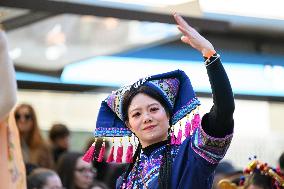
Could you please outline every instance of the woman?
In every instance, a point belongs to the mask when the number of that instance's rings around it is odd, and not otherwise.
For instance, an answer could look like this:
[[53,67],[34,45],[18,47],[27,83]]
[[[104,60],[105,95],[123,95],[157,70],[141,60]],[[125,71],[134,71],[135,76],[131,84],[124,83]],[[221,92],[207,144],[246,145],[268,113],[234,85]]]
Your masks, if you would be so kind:
[[27,104],[21,104],[16,107],[14,114],[17,125],[19,129],[21,141],[22,150],[25,163],[28,165],[30,164],[46,168],[53,168],[54,164],[51,152],[43,138],[40,132],[35,111],[31,105]]
[[[207,70],[213,93],[213,98],[214,104],[210,112],[204,115],[200,124],[199,115],[195,113],[199,103],[196,97],[189,80],[185,73],[179,70],[152,76],[142,79],[130,86],[124,87],[114,92],[103,102],[98,116],[95,136],[128,136],[132,133],[138,138],[139,143],[134,156],[134,162],[130,164],[128,170],[117,181],[117,188],[129,188],[174,189],[179,188],[202,189],[211,189],[214,171],[219,162],[224,156],[232,138],[233,128],[233,124],[234,100],[232,90],[227,76],[218,56],[213,48],[212,44],[186,23],[180,15],[174,14],[178,29],[183,33],[181,40],[185,43],[200,51],[205,58],[205,63]],[[171,128],[183,118],[187,116],[190,113],[193,117],[191,124],[191,132],[188,125],[185,129],[187,138],[181,143],[182,133],[180,128],[177,139],[170,134]],[[84,160],[89,160],[91,156],[87,153]]]
[[27,181],[27,183],[28,189],[63,189],[61,181],[57,173],[52,170],[44,168],[37,168],[32,171],[32,173],[28,176]]
[[68,152],[64,154],[59,158],[57,167],[57,171],[62,181],[64,187],[68,189],[90,189],[96,187],[100,189],[104,189],[104,187],[100,187],[99,183],[94,182],[94,181],[96,174],[96,169],[93,168],[91,163],[84,162],[82,159],[82,155],[81,153],[73,152]]

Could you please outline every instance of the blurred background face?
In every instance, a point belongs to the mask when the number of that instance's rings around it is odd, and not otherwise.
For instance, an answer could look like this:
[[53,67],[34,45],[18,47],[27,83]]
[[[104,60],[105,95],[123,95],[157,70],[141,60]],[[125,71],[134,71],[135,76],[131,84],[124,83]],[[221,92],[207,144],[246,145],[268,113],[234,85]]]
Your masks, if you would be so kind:
[[88,163],[82,160],[82,157],[80,157],[77,161],[76,163],[75,170],[74,180],[75,184],[76,187],[82,189],[87,189],[91,187],[94,178],[96,173],[94,168],[92,167],[91,163]]
[[62,183],[58,175],[51,175],[53,176],[49,176],[46,181],[46,183],[43,187],[42,189],[62,189],[63,187],[62,188]]
[[24,107],[21,107],[16,111],[15,116],[16,122],[19,129],[20,133],[26,133],[30,131],[32,129],[33,125],[33,117],[31,112],[28,107],[22,106]]
[[69,149],[69,145],[70,139],[69,141],[69,136],[64,136],[66,137],[56,139],[55,142],[57,146],[63,149],[69,150],[67,149]]

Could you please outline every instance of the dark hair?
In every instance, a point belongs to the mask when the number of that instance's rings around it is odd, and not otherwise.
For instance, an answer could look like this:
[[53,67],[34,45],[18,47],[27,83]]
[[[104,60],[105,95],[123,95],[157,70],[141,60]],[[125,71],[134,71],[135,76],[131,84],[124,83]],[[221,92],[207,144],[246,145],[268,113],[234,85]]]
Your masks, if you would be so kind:
[[55,139],[62,138],[66,137],[70,135],[70,132],[66,125],[59,123],[55,124],[53,124],[49,132],[49,139],[53,142],[57,140]]
[[[171,117],[172,113],[171,109],[169,108],[168,104],[161,94],[160,94],[155,90],[147,86],[140,86],[139,88],[135,88],[133,87],[124,95],[122,108],[123,116],[124,121],[128,121],[128,109],[133,99],[136,95],[141,93],[146,95],[158,101],[164,108],[168,116]],[[166,189],[170,188],[171,182],[171,178],[170,180],[171,175],[172,159],[171,151],[171,147],[169,144],[169,138],[168,140],[168,144],[166,145],[166,149],[164,152],[161,165],[159,172],[159,187],[165,189]],[[123,183],[125,183],[128,176],[134,165],[136,161],[139,162],[139,159],[142,147],[139,141],[138,147],[135,152],[135,154],[133,158],[134,161],[129,166],[125,174],[123,179]]]
[[59,159],[57,167],[57,172],[61,180],[64,187],[69,189],[73,189],[75,188],[74,179],[74,174],[77,160],[82,156],[82,154],[77,152],[68,152],[64,154],[59,158]]
[[260,187],[264,189],[269,189],[273,188],[273,181],[271,177],[266,175],[261,174],[259,171],[257,171],[253,173],[248,180],[247,184],[246,184],[245,188],[247,188],[252,185],[254,185]]
[[41,189],[45,185],[48,178],[49,177],[55,175],[57,175],[57,173],[52,170],[44,168],[37,168],[32,171],[32,172],[27,178],[27,185],[28,189],[35,189],[33,188]]
[[284,170],[284,151],[279,158],[279,163],[280,169]]

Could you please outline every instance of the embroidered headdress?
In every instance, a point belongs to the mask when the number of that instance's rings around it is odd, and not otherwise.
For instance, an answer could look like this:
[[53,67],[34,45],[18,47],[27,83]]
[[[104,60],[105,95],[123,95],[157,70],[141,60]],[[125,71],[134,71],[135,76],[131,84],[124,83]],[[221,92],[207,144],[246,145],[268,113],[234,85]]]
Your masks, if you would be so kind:
[[[94,133],[94,137],[130,137],[133,133],[125,126],[125,115],[122,109],[124,96],[131,90],[135,90],[142,86],[147,86],[153,89],[161,95],[172,113],[171,119],[171,124],[174,125],[186,116],[192,119],[185,124],[185,128],[179,130],[177,138],[173,131],[171,144],[180,144],[183,135],[182,131],[184,131],[184,136],[188,137],[200,123],[200,118],[196,111],[194,115],[190,114],[201,104],[196,97],[189,78],[183,71],[179,70],[168,72],[143,78],[132,84],[123,87],[111,93],[101,104]],[[94,148],[95,142],[93,145],[85,155],[83,160],[90,161],[93,159]],[[133,148],[131,143],[128,147],[126,157],[126,162],[131,162]],[[123,149],[121,144],[117,149],[117,154],[116,162],[121,162],[121,157],[123,154]],[[98,158],[97,161],[101,161],[105,150],[103,145]],[[110,162],[114,160],[113,155],[113,146],[107,162]]]

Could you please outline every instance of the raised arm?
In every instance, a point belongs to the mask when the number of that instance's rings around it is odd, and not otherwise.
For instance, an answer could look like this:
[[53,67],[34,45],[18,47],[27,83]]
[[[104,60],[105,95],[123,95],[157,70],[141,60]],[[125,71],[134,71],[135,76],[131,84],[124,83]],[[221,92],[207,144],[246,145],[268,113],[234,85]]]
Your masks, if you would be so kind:
[[235,106],[233,94],[229,80],[225,71],[220,61],[219,57],[216,53],[212,44],[206,39],[202,36],[193,28],[178,14],[174,14],[174,17],[178,25],[178,29],[183,33],[181,40],[185,43],[200,51],[205,59],[205,63],[211,86],[213,95],[213,100],[214,104],[211,109],[210,112],[204,115],[202,121],[202,128],[208,135],[219,138],[224,137],[232,133],[234,124],[233,119],[233,114]]
[[7,39],[5,33],[0,28],[0,122],[2,122],[9,113],[15,104],[16,102],[16,91],[17,85],[16,87],[15,73],[13,65],[11,60],[8,54],[8,48]]

